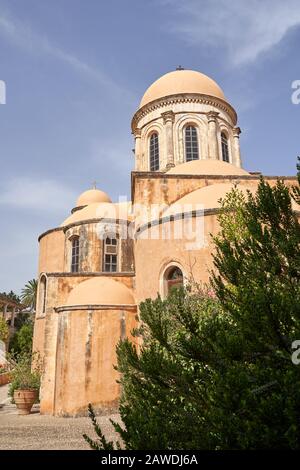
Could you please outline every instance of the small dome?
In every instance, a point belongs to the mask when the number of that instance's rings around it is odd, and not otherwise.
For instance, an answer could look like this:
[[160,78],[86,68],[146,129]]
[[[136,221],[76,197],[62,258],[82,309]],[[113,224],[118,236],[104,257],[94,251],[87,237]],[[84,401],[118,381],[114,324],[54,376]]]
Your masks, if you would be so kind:
[[202,94],[216,97],[226,101],[223,91],[215,81],[209,77],[197,71],[189,70],[175,70],[164,75],[154,82],[145,92],[140,103],[140,108],[145,105],[159,98],[176,94]]
[[88,205],[80,210],[75,211],[67,218],[64,221],[61,225],[63,227],[75,223],[82,222],[93,219],[130,220],[132,219],[131,210],[131,203],[116,203],[116,204],[105,202],[100,203],[93,203]]
[[96,189],[91,189],[82,193],[79,197],[76,204],[76,207],[79,207],[84,206],[95,203],[107,202],[110,203],[112,202],[109,196],[104,192],[100,190]]
[[75,287],[73,289],[70,293],[65,306],[92,305],[135,305],[135,301],[131,290],[122,283],[107,277],[95,277],[82,282]]
[[221,160],[207,160],[195,160],[178,165],[170,169],[166,174],[183,175],[249,175],[249,173],[243,169],[229,163],[225,162]]

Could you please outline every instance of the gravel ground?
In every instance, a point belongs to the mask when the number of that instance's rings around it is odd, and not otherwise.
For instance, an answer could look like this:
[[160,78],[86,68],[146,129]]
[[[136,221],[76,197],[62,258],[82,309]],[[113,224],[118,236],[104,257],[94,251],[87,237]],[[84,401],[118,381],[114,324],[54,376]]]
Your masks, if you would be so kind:
[[[10,404],[7,398],[7,385],[0,388],[0,403],[4,404],[0,409],[0,450],[66,450],[89,449],[88,445],[83,438],[81,434],[86,433],[91,437],[95,437],[91,423],[89,419],[85,417],[75,418],[62,418],[40,415],[38,406],[34,406],[32,414],[25,416],[18,416],[15,405]],[[115,440],[116,437],[109,419],[118,420],[120,415],[117,414],[98,416],[98,421],[103,432],[108,440]]]

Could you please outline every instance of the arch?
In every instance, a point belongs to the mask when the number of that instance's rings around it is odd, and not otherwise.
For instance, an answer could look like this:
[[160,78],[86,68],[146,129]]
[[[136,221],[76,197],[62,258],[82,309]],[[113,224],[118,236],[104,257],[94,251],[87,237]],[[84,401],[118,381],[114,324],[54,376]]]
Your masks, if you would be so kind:
[[69,240],[71,244],[71,273],[75,273],[79,272],[79,266],[80,246],[80,240],[78,235],[74,235],[69,238]]
[[199,151],[198,136],[197,127],[190,123],[185,125],[184,130],[184,137],[185,157],[185,161],[188,162],[194,160],[198,160],[199,158]]
[[45,274],[42,274],[40,277],[39,281],[38,298],[38,310],[40,314],[44,314],[46,312],[46,308],[47,288],[47,278]]
[[160,293],[162,298],[166,298],[169,294],[172,288],[177,288],[185,286],[185,278],[184,271],[180,263],[176,261],[171,261],[163,266],[160,272]]
[[155,131],[150,134],[148,142],[149,150],[149,165],[150,171],[158,171],[160,166],[159,144],[159,136],[158,132]]
[[200,116],[195,115],[197,114],[187,113],[189,114],[184,114],[175,122],[174,129],[174,152],[176,160],[174,164],[180,164],[185,162],[185,133],[184,131],[187,126],[194,126],[197,132],[198,152],[199,159],[205,158],[205,156],[207,153],[207,122]]
[[228,135],[226,131],[222,130],[221,131],[221,150],[222,160],[228,163],[230,163],[230,157],[228,140]]
[[150,147],[149,142],[152,134],[157,132],[159,140],[159,153],[160,167],[164,165],[165,157],[166,159],[165,150],[165,136],[164,127],[162,123],[156,120],[154,122],[152,121],[144,126],[141,131],[141,141],[140,160],[138,166],[139,169],[146,171],[150,171],[150,151],[149,153]]

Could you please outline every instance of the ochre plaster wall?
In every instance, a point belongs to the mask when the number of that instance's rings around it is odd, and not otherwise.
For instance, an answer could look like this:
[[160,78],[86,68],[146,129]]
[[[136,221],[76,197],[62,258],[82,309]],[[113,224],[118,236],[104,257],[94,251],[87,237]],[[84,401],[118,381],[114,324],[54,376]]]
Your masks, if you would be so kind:
[[116,382],[118,374],[113,367],[116,363],[116,346],[121,337],[130,336],[130,332],[136,325],[135,310],[125,308],[120,310],[116,309],[102,310],[85,310],[63,311],[54,315],[53,320],[57,325],[53,328],[57,335],[55,361],[55,370],[48,367],[45,374],[41,397],[41,412],[46,414],[65,415],[71,415],[86,414],[88,403],[92,403],[95,407],[100,408],[115,407],[119,396],[119,386]]

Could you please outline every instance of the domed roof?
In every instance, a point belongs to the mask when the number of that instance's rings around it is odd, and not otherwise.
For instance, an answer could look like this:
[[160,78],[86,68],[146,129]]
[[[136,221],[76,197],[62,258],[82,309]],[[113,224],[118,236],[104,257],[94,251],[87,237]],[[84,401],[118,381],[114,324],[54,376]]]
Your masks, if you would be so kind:
[[226,101],[223,91],[215,81],[209,77],[197,71],[189,70],[178,70],[167,73],[154,82],[145,92],[140,103],[140,108],[148,103],[160,98],[176,94],[203,94],[216,97]]
[[73,223],[82,222],[87,220],[98,219],[110,219],[114,220],[118,219],[125,220],[131,220],[131,203],[118,203],[114,204],[109,202],[102,202],[100,203],[93,203],[88,205],[81,210],[77,210],[70,215],[61,225],[63,227]]
[[[209,209],[214,209],[220,207],[220,199],[225,197],[225,195],[233,189],[234,185],[230,183],[217,183],[200,188],[186,195],[175,202],[171,205],[167,209],[162,215],[166,217],[180,213],[185,212],[189,212],[194,210]],[[247,190],[250,190],[252,193],[255,192],[255,188],[242,185],[238,185],[239,190],[246,194]]]
[[131,289],[130,289],[122,283],[107,277],[95,277],[82,282],[75,287],[73,289],[70,293],[65,306],[92,305],[135,305],[135,301]]
[[249,175],[249,173],[243,169],[229,163],[225,162],[221,160],[207,160],[195,160],[178,165],[170,169],[166,174],[183,175]]
[[76,207],[79,207],[84,206],[95,203],[107,202],[111,203],[112,202],[109,196],[104,192],[98,189],[91,189],[82,193],[79,197],[76,204]]

